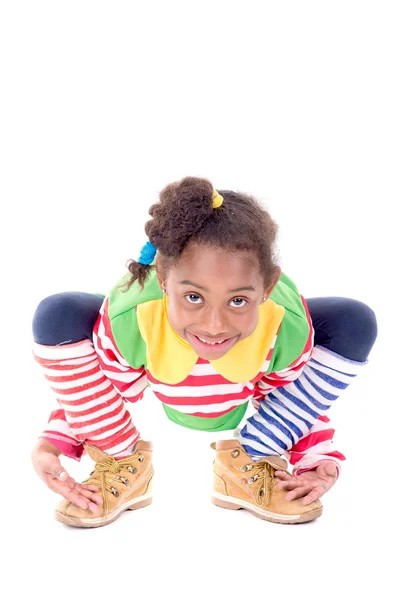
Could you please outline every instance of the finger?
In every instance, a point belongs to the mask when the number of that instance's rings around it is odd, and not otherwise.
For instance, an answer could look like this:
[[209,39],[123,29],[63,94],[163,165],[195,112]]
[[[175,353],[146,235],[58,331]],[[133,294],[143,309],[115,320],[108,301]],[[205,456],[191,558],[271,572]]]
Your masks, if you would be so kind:
[[76,491],[79,485],[72,477],[68,476],[68,477],[69,478],[60,480],[51,476],[50,475],[50,480],[51,478],[54,482],[58,482],[66,489],[74,490]]
[[64,496],[64,498],[67,491],[71,489],[71,485],[69,484],[69,480],[61,481],[57,478],[49,474],[45,473],[43,475],[43,479],[48,487],[53,491]]
[[66,470],[62,466],[57,457],[52,457],[55,459],[45,463],[43,469],[44,473],[48,474],[56,479],[64,482],[68,480],[69,476]]
[[83,492],[84,490],[86,491],[95,492],[93,493],[99,492],[99,487],[90,485],[82,484],[78,482],[74,482],[74,487],[75,491],[78,491]]
[[103,505],[103,500],[101,496],[89,490],[82,489],[78,491],[82,496],[95,503],[99,505]]
[[300,498],[307,496],[312,489],[311,486],[302,486],[288,492],[285,497],[288,500],[292,500]]
[[313,502],[325,494],[324,493],[328,490],[326,490],[320,486],[313,488],[311,492],[310,492],[305,496],[303,498],[301,502],[302,504],[307,505]]
[[83,496],[75,492],[70,488],[63,483],[53,478],[49,486],[54,491],[62,496],[69,501],[83,509],[87,509],[89,505],[89,500]]
[[96,504],[92,502],[89,502],[88,509],[95,514],[101,514],[101,508]]
[[281,490],[281,489],[285,489],[285,486],[286,488],[288,482],[281,480],[282,481],[278,481],[280,482],[275,485],[276,489]]
[[64,484],[66,482],[60,482],[54,478],[52,481],[51,489],[82,509],[88,509],[95,513],[99,513],[100,508],[103,504],[103,500],[101,496],[95,494],[88,490],[79,490],[79,484],[75,484],[78,486],[72,489]]
[[331,462],[327,462],[322,465],[324,469],[325,474],[329,477],[336,479],[338,475],[338,469],[335,463]]
[[79,483],[75,483],[73,491],[78,494],[86,498],[100,506],[103,505],[103,499],[99,493],[99,489],[95,486],[84,486]]
[[82,508],[87,509],[94,513],[99,514],[101,511],[100,507],[94,502],[82,495],[79,490],[73,489],[75,490],[67,490],[65,497],[73,503]]
[[283,471],[276,471],[275,474],[278,478],[286,480],[291,479],[292,477],[291,475]]
[[68,491],[65,496],[67,500],[68,500],[77,506],[83,509],[88,509],[90,504],[90,501],[82,496],[72,491]]
[[277,489],[283,489],[290,490],[294,489],[298,487],[302,487],[304,484],[295,479],[291,479],[293,480],[285,481],[280,481],[276,486]]
[[85,484],[80,484],[83,489],[90,490],[95,492],[99,491],[99,487],[97,486]]
[[[88,500],[95,503],[102,507],[103,503],[102,497],[98,494],[99,490],[96,486],[88,486],[84,487],[82,484],[75,482],[71,477],[66,481],[60,482],[56,479],[52,477],[52,482],[50,482],[49,487],[66,498],[71,498],[68,494],[69,492],[73,492],[75,498],[80,495],[82,500]],[[86,503],[85,506],[86,509]]]

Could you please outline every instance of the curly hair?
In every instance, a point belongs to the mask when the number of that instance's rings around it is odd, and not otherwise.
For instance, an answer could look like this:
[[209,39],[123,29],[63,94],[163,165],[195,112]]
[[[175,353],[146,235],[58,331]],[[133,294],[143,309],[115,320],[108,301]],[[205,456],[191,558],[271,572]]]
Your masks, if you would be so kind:
[[193,177],[185,177],[181,181],[169,184],[161,191],[158,202],[150,206],[149,213],[152,219],[146,222],[145,231],[150,241],[157,249],[155,265],[144,265],[132,259],[128,260],[127,267],[132,276],[127,285],[127,289],[137,280],[142,289],[151,271],[157,266],[165,273],[178,261],[183,250],[190,241],[201,245],[209,245],[233,251],[247,250],[255,252],[258,257],[261,271],[264,275],[264,280],[266,287],[271,283],[277,263],[276,249],[275,245],[278,229],[278,225],[256,199],[249,195],[228,190],[217,190],[223,197],[223,204],[218,208],[213,208],[212,202],[213,186],[207,179]]

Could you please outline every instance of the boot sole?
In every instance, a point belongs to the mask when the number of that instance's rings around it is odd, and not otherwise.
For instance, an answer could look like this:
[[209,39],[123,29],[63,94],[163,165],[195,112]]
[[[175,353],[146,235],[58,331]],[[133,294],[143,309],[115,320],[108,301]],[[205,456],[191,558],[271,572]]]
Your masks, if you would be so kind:
[[85,528],[101,527],[115,521],[125,510],[134,510],[142,508],[152,503],[152,493],[148,493],[131,500],[123,504],[108,515],[102,517],[86,519],[80,519],[68,516],[58,511],[55,511],[55,519],[60,522],[67,525],[76,527]]
[[312,510],[306,513],[297,515],[287,515],[276,513],[259,508],[250,503],[240,499],[224,495],[217,492],[215,492],[211,499],[214,504],[219,507],[232,510],[236,510],[243,509],[247,510],[257,517],[271,522],[283,524],[293,524],[311,521],[321,516],[323,510],[322,505],[320,508]]

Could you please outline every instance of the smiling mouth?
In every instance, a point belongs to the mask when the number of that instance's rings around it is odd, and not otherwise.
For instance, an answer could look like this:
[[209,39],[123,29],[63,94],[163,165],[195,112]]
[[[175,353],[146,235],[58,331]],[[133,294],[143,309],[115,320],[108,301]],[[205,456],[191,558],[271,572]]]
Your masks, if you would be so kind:
[[221,344],[230,339],[232,338],[225,338],[225,339],[213,342],[205,340],[206,339],[199,337],[201,336],[194,336],[196,337],[202,342],[206,344],[212,345],[216,345]]
[[216,351],[224,350],[230,346],[232,342],[236,339],[237,336],[222,339],[213,341],[206,339],[189,332],[189,334],[193,339],[197,347],[203,349],[203,350]]

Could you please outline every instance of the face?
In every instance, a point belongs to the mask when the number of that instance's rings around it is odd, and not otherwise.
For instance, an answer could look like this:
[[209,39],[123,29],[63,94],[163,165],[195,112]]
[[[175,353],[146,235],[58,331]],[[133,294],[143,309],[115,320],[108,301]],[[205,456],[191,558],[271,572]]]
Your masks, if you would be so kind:
[[216,360],[228,352],[233,346],[253,333],[258,323],[258,307],[271,293],[280,275],[279,267],[273,285],[266,290],[255,253],[248,251],[232,252],[219,248],[190,244],[185,249],[176,265],[170,268],[164,278],[159,272],[160,286],[165,289],[168,296],[168,312],[169,322],[178,335],[189,343],[199,357],[208,360]]

